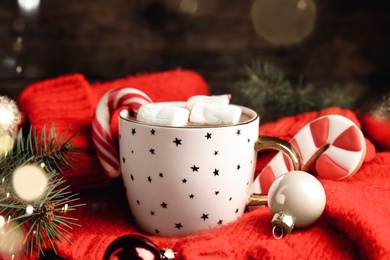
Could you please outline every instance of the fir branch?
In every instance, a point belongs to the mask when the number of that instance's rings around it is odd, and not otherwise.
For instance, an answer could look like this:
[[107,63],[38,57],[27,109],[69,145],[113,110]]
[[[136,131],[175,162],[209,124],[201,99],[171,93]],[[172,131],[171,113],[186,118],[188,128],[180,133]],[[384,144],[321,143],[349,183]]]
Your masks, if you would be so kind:
[[29,163],[44,163],[50,170],[55,170],[61,173],[63,168],[70,168],[74,167],[74,162],[77,161],[77,155],[84,150],[80,148],[73,146],[72,141],[78,134],[75,134],[67,138],[66,138],[69,128],[58,139],[56,135],[54,125],[53,125],[50,131],[46,133],[46,129],[44,126],[39,136],[35,128],[31,128],[26,138],[24,138],[22,130],[19,133],[17,139],[15,150],[0,161],[0,171],[7,172],[11,172],[16,166],[20,166]]
[[281,115],[286,116],[302,113],[314,109],[316,105],[319,101],[318,100],[318,93],[314,86],[310,84],[304,85],[303,76],[301,76],[298,86],[294,88],[290,87],[282,90],[284,91],[279,91],[278,96],[278,104],[276,104],[278,110]]
[[245,66],[242,74],[243,76],[241,80],[234,84],[232,92],[237,94],[236,103],[250,107],[262,116],[262,123],[272,120],[275,120],[283,116],[293,115],[303,113],[309,111],[317,111],[327,107],[336,106],[347,108],[351,106],[354,100],[353,96],[347,89],[336,86],[332,87],[326,86],[325,87],[315,86],[311,84],[305,84],[301,75],[299,82],[295,84],[286,79],[282,71],[271,63],[257,61],[252,61],[251,66]]
[[245,75],[243,80],[238,83],[239,90],[243,95],[247,97],[251,97],[250,102],[252,106],[260,107],[264,107],[268,103],[273,103],[274,98],[277,94],[279,88],[290,88],[290,83],[285,80],[283,72],[272,64],[270,63],[262,63],[259,61],[253,61],[250,66],[245,66],[243,73]]
[[[55,252],[58,247],[58,242],[64,240],[70,243],[67,237],[73,227],[78,226],[77,219],[66,216],[67,212],[73,211],[84,204],[75,204],[79,199],[77,195],[68,191],[69,186],[64,185],[66,180],[61,177],[61,167],[72,167],[74,162],[75,156],[81,150],[73,146],[71,142],[75,135],[66,138],[69,129],[58,138],[56,137],[54,126],[47,133],[45,127],[39,135],[36,130],[31,128],[26,138],[24,138],[22,132],[19,133],[15,149],[6,156],[0,160],[0,214],[7,220],[8,230],[1,235],[7,239],[0,239],[0,248],[7,246],[6,243],[14,243],[10,239],[15,235],[15,230],[21,230],[25,233],[23,242],[25,253],[31,256],[36,249],[40,254],[44,254],[44,251],[49,245]],[[47,174],[48,186],[41,197],[32,201],[25,201],[19,198],[13,189],[12,176],[15,169],[30,164],[34,164],[43,168]]]

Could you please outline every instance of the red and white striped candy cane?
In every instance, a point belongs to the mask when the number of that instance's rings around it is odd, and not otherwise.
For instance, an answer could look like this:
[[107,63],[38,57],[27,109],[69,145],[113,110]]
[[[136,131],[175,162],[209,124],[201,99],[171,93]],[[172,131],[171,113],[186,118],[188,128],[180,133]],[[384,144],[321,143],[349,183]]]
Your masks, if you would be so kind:
[[146,94],[139,90],[132,88],[120,87],[108,91],[100,100],[96,108],[93,120],[92,121],[92,136],[98,158],[106,174],[110,177],[116,177],[120,176],[118,153],[115,146],[110,128],[110,119],[115,110],[123,106],[128,106],[131,111],[136,115],[141,105],[147,103],[151,103],[152,101]]
[[[338,115],[328,115],[316,119],[304,126],[293,138],[290,142],[298,151],[301,161],[301,171],[308,171],[314,162],[316,171],[322,178],[334,180],[341,180],[353,175],[360,167],[364,159],[366,148],[364,137],[361,131],[352,121],[345,117]],[[282,152],[278,152],[257,177],[254,183],[253,192],[260,194],[267,194],[270,187],[274,180],[283,174],[291,170],[290,162]]]

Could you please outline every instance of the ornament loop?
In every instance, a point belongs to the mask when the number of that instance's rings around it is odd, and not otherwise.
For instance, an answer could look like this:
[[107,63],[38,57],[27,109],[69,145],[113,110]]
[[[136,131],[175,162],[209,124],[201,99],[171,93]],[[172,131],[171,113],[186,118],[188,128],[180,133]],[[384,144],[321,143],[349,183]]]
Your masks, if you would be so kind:
[[[282,227],[278,225],[274,225],[272,229],[272,235],[273,235],[275,239],[279,240],[280,239],[284,236],[284,231],[283,227]],[[277,235],[278,234],[280,235]]]

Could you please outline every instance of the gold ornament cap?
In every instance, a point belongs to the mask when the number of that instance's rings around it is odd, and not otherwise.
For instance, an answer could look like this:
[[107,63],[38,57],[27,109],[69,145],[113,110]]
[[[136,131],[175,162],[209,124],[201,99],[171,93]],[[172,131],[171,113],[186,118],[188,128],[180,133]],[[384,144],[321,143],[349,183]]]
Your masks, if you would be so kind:
[[278,212],[280,213],[275,213],[273,217],[271,222],[273,227],[272,231],[273,235],[276,239],[280,239],[281,238],[285,235],[290,234],[294,228],[295,224],[295,218],[292,216],[283,212]]

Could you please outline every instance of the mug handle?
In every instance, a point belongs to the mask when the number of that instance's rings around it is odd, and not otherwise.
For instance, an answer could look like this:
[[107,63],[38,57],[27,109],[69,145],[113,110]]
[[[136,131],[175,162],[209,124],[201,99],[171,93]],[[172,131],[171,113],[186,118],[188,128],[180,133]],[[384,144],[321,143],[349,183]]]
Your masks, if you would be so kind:
[[[290,142],[274,137],[268,136],[264,136],[260,135],[255,143],[254,148],[257,152],[268,149],[276,150],[281,151],[287,156],[290,162],[292,170],[301,170],[301,163],[300,156],[298,151]],[[252,207],[256,207],[267,204],[267,194],[252,193],[248,199],[247,205],[250,210]]]

